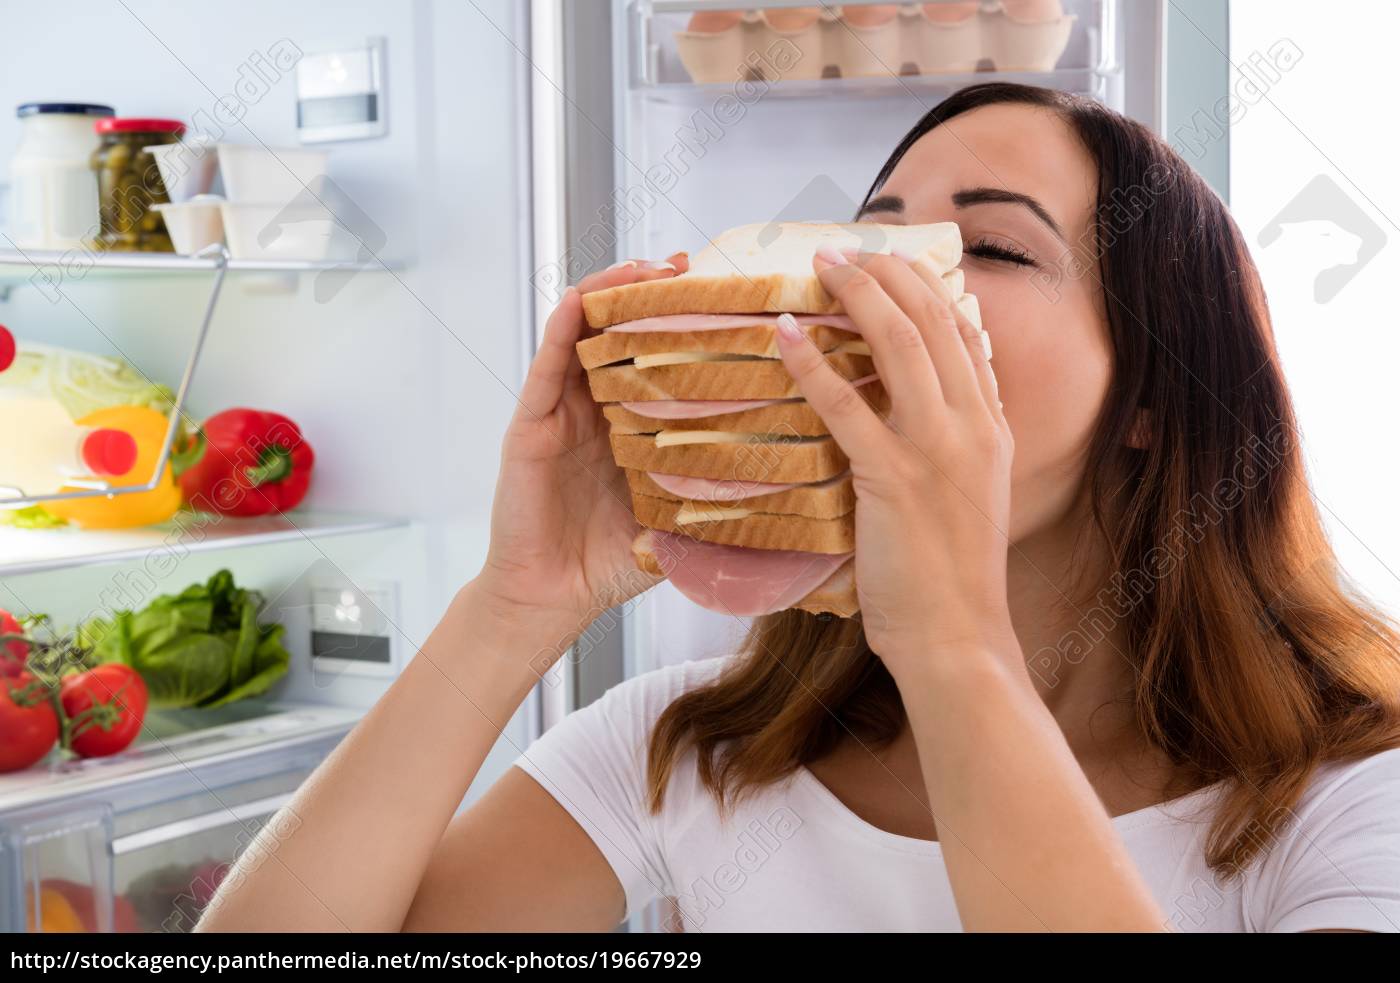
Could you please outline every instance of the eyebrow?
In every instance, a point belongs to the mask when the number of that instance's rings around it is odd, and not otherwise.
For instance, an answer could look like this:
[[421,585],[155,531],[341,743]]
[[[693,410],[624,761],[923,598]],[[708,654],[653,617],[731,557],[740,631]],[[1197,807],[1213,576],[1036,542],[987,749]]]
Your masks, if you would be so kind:
[[[954,207],[960,209],[979,204],[996,203],[1018,204],[1024,206],[1046,225],[1064,242],[1066,237],[1060,226],[1039,201],[1031,196],[1003,189],[987,187],[978,187],[953,193],[952,200]],[[857,220],[872,212],[890,212],[900,215],[905,209],[905,201],[898,195],[882,195],[870,200],[857,215]]]

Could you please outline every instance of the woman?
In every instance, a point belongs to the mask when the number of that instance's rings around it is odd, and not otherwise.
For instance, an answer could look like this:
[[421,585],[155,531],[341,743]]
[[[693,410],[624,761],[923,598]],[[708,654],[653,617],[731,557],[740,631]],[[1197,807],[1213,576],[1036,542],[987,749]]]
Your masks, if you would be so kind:
[[[993,351],[953,308],[938,279],[904,256],[822,253],[813,268],[868,338],[894,409],[881,421],[803,340],[779,331],[781,358],[850,458],[856,489],[858,621],[785,612],[759,619],[742,652],[631,678],[541,737],[472,809],[451,817],[500,730],[542,672],[599,612],[652,585],[633,569],[628,495],[572,347],[585,329],[577,290],[554,311],[503,449],[489,558],[397,682],[240,861],[202,922],[206,929],[607,930],[658,894],[684,930],[1397,930],[1400,905],[1400,638],[1384,616],[1346,592],[1308,490],[1259,280],[1225,207],[1178,157],[1147,130],[1090,100],[1016,85],[964,89],[921,119],[880,172],[858,217],[888,223],[959,222],[968,290],[979,296]],[[667,264],[624,264],[584,280],[580,292],[684,270],[681,254]]]

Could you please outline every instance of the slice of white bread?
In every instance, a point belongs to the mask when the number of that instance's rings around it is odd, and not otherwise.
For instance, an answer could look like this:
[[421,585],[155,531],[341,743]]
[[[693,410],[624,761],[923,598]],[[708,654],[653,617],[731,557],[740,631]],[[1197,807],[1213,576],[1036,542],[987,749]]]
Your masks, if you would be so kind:
[[[738,361],[689,363],[640,368],[631,364],[604,366],[588,370],[588,381],[594,401],[601,403],[660,400],[734,400],[779,399],[801,396],[796,384],[781,360],[760,358]],[[842,352],[828,355],[828,360],[834,369],[847,379],[859,379],[874,372],[873,359],[868,356]]]
[[725,481],[776,483],[803,483],[827,480],[844,472],[850,463],[832,437],[802,438],[790,441],[767,440],[750,434],[740,441],[716,443],[658,446],[654,435],[610,433],[610,439],[615,461],[619,467],[647,471]]
[[[820,585],[806,595],[792,607],[816,614],[829,613],[844,618],[854,617],[859,610],[854,577],[854,559],[844,563]],[[656,576],[665,575],[652,549],[650,529],[643,529],[633,541],[632,549],[635,562],[639,569]]]
[[812,269],[812,258],[819,245],[830,244],[839,249],[856,247],[868,252],[889,252],[894,248],[927,258],[942,275],[960,264],[962,247],[961,234],[956,224],[892,225],[873,223],[818,223],[786,222],[745,225],[720,234],[690,260],[688,271],[677,276],[590,292],[581,297],[585,315],[591,327],[600,328],[645,317],[674,314],[785,312],[815,314],[841,313],[842,305],[825,291]]
[[681,513],[687,504],[676,500],[633,493],[633,513],[640,524],[650,528],[683,533],[701,541],[766,550],[799,550],[804,552],[840,554],[853,552],[855,546],[854,519],[851,513],[829,519],[782,513],[756,513],[743,518],[732,515],[741,503],[730,506],[717,506],[698,503],[698,514],[692,514],[689,521],[681,521]]

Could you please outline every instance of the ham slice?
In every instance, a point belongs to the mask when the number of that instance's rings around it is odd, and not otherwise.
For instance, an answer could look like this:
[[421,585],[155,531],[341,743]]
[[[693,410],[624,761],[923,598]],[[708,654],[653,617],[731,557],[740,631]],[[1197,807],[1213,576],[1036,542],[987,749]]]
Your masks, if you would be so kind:
[[[767,399],[742,401],[670,400],[640,401],[623,401],[619,405],[635,414],[653,419],[693,419],[758,408],[782,402],[799,400]],[[874,373],[853,381],[853,386],[860,387],[878,378]]]
[[761,495],[785,491],[798,486],[794,484],[753,482],[732,479],[720,480],[652,472],[648,472],[649,477],[663,489],[680,498],[716,502],[732,502]]
[[671,583],[682,595],[708,610],[744,617],[753,617],[790,608],[825,581],[854,554],[824,554],[785,550],[762,550],[703,542],[683,534],[651,530],[651,552]]
[[[776,325],[778,314],[683,314],[651,317],[616,324],[604,329],[611,332],[649,332],[713,330],[719,329]],[[848,315],[794,315],[799,325],[806,326],[819,324],[859,333]]]
[[713,502],[730,502],[805,486],[820,488],[840,483],[851,473],[847,470],[831,478],[816,482],[804,483],[771,483],[749,482],[732,479],[721,480],[653,472],[648,472],[649,477],[665,490],[681,498]]

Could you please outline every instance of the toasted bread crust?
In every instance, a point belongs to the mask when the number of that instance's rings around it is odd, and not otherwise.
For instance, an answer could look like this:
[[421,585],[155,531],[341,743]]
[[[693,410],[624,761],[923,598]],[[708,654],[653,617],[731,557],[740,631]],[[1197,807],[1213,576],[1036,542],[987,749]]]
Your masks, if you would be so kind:
[[757,440],[734,443],[656,446],[653,436],[611,433],[610,437],[614,458],[619,467],[697,477],[748,482],[799,483],[822,481],[840,474],[848,468],[850,462],[832,438],[820,438],[794,443],[776,443]]
[[855,506],[855,495],[850,475],[820,486],[802,485],[792,489],[736,500],[683,499],[668,492],[654,481],[644,470],[624,469],[632,493],[693,505],[698,508],[718,506],[750,509],[765,512],[791,514],[826,519],[835,518],[851,512]]
[[740,519],[704,521],[679,525],[674,521],[682,502],[633,493],[633,512],[639,523],[650,528],[686,534],[699,541],[758,549],[789,550],[817,553],[848,553],[855,549],[854,513],[830,519],[820,519],[798,515],[765,513]]
[[[724,363],[718,371],[714,363],[679,364],[639,369],[632,365],[605,366],[588,371],[589,390],[597,403],[684,399],[717,400],[778,399],[800,396],[795,382],[781,361],[762,359]],[[874,372],[874,361],[868,356],[845,353],[827,355],[827,360],[837,372],[847,379],[857,379]]]
[[859,611],[859,603],[855,585],[853,558],[838,568],[829,578],[799,601],[794,607],[815,614],[830,613],[843,618],[853,618]]
[[590,327],[601,328],[646,317],[680,314],[734,314],[757,313],[832,314],[844,312],[840,301],[830,296],[815,275],[803,277],[775,274],[751,276],[697,276],[687,275],[623,285],[582,294],[584,312]]

